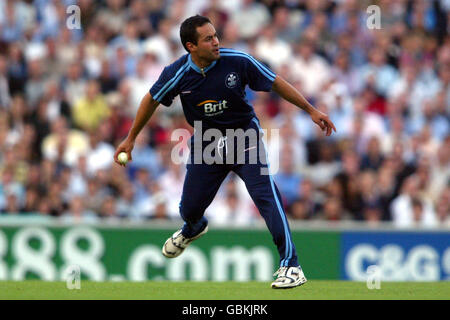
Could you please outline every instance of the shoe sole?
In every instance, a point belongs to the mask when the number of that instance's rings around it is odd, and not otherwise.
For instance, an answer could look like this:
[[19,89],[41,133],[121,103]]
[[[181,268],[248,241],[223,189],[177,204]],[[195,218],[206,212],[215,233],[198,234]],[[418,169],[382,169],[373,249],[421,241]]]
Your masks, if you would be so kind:
[[167,253],[166,248],[166,244],[173,238],[171,237],[166,240],[165,244],[163,245],[162,252],[163,255],[168,258],[175,258],[182,254],[189,244],[193,241],[199,238],[205,234],[208,230],[208,226],[206,226],[204,230],[194,237],[192,238],[190,238],[190,240],[187,244],[186,248],[180,249],[182,248],[179,248],[180,250],[178,254],[176,255],[171,254]]

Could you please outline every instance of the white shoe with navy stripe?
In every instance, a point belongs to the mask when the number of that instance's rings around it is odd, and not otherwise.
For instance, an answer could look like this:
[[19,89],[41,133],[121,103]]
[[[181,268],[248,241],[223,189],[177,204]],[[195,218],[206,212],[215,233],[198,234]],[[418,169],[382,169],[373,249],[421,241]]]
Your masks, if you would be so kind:
[[307,280],[301,268],[299,267],[280,267],[274,274],[273,276],[277,276],[276,281],[272,282],[271,287],[275,289],[282,289],[291,288],[302,285],[307,282]]
[[163,246],[162,251],[163,255],[169,258],[174,258],[180,255],[189,244],[193,241],[199,238],[203,235],[209,230],[207,225],[202,232],[195,236],[191,238],[187,238],[181,234],[181,229],[177,231],[167,240]]

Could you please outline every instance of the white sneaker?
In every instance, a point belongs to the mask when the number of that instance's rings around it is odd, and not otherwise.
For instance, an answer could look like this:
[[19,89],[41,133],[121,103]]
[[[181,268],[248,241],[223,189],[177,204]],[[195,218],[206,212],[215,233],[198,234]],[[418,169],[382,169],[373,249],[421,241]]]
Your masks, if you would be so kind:
[[180,255],[189,244],[193,241],[199,238],[203,235],[209,230],[207,225],[204,230],[194,237],[192,238],[188,238],[184,237],[181,233],[181,229],[177,231],[167,240],[163,246],[162,251],[163,255],[169,258],[174,258]]
[[276,281],[272,282],[271,287],[275,289],[280,289],[291,288],[302,285],[307,282],[307,280],[301,268],[299,267],[280,267],[274,274],[273,276],[277,276]]

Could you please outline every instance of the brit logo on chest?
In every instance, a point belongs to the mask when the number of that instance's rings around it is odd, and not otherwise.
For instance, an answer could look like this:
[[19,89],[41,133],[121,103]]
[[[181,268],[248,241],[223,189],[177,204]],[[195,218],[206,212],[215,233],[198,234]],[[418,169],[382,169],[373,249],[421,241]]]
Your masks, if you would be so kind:
[[205,100],[196,105],[199,107],[202,107],[204,110],[204,114],[207,116],[214,116],[220,114],[224,112],[224,110],[228,108],[228,102],[225,100],[220,101],[214,100]]

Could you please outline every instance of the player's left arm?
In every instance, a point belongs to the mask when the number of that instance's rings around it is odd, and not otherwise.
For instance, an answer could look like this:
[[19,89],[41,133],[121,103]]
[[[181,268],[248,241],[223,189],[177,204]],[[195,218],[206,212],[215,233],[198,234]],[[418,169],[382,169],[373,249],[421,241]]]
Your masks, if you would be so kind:
[[293,104],[299,107],[308,113],[311,117],[312,121],[316,123],[322,130],[322,131],[326,131],[326,136],[330,136],[333,129],[336,133],[336,129],[333,123],[326,114],[320,111],[314,107],[304,98],[302,94],[289,83],[277,74],[272,86],[272,90],[278,94],[283,98]]

